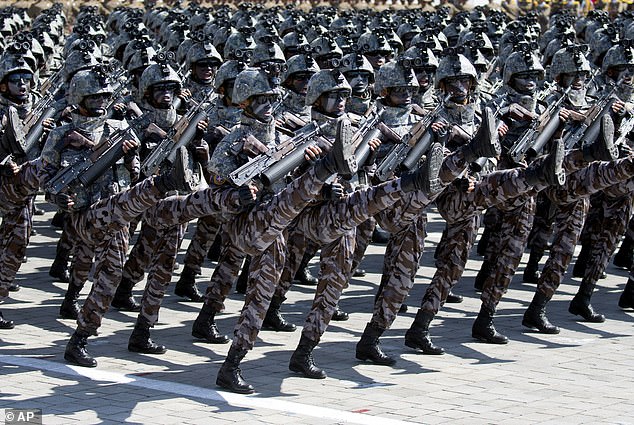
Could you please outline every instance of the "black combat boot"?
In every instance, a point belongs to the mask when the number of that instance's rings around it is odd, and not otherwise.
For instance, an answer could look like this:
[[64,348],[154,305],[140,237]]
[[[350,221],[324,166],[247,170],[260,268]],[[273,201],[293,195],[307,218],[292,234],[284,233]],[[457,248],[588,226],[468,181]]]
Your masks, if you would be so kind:
[[167,350],[165,346],[156,344],[150,337],[150,325],[144,317],[138,316],[134,329],[129,339],[128,348],[129,352],[134,352],[148,354],[164,354]]
[[531,251],[528,262],[524,271],[523,276],[523,283],[532,283],[536,284],[538,281],[540,276],[539,269],[539,262],[543,254]]
[[308,268],[308,264],[312,257],[311,253],[305,253],[293,280],[293,284],[308,285],[314,286],[318,284],[318,279],[310,273]]
[[239,276],[237,281],[236,279],[236,292],[243,295],[247,293],[247,287],[249,283],[249,269],[251,266],[251,257],[247,255],[247,258],[244,259],[244,264],[242,265],[242,269]]
[[63,229],[65,222],[66,218],[66,214],[63,210],[58,210],[53,217],[51,221],[51,225],[56,228],[59,229]]
[[380,365],[391,366],[397,363],[395,359],[385,354],[381,349],[379,339],[385,330],[379,327],[375,323],[371,322],[366,325],[363,335],[356,346],[356,358],[363,361],[368,360],[375,364]]
[[591,252],[591,245],[588,243],[584,243],[578,256],[572,271],[572,276],[576,278],[582,278],[584,277],[588,262],[590,260]]
[[193,302],[203,302],[204,298],[196,285],[195,281],[196,273],[193,269],[188,266],[185,266],[175,287],[174,291],[175,295],[185,298],[189,298]]
[[329,153],[322,159],[317,162],[315,166],[315,174],[318,179],[324,181],[334,174],[338,174],[351,176],[357,171],[358,165],[354,154],[356,149],[353,138],[354,132],[350,121],[346,119],[342,119],[337,122],[337,130],[335,140]]
[[481,256],[485,256],[491,235],[493,232],[488,225],[484,229],[482,234],[478,242],[477,247],[477,254]]
[[491,275],[492,271],[492,266],[489,260],[485,259],[482,264],[480,269],[477,274],[474,283],[474,287],[477,292],[482,292],[486,279]]
[[508,338],[497,331],[494,326],[493,319],[495,311],[482,305],[479,313],[472,327],[472,337],[481,341],[493,344],[508,344]]
[[202,308],[192,327],[192,335],[196,338],[204,340],[206,342],[214,344],[224,344],[230,341],[228,337],[220,333],[214,320],[216,312],[212,307],[204,303]]
[[328,376],[325,371],[315,365],[312,353],[318,342],[313,341],[302,334],[300,341],[289,362],[289,369],[294,372],[300,373],[308,378],[315,379],[324,379]]
[[296,330],[296,326],[293,324],[286,321],[280,312],[280,308],[284,300],[284,299],[278,296],[274,295],[272,299],[262,325],[262,330],[270,330],[280,332],[292,332]]
[[160,193],[165,194],[176,191],[186,192],[190,192],[194,190],[197,184],[197,180],[187,164],[188,164],[190,160],[188,151],[186,147],[181,147],[177,152],[173,165],[159,176],[155,177],[153,181],[156,188]]
[[429,194],[434,194],[442,190],[444,186],[441,181],[439,175],[444,158],[444,149],[442,145],[438,143],[433,143],[426,154],[426,158],[422,165],[413,172],[405,173],[401,174],[401,188],[403,192],[420,191]]
[[630,309],[634,308],[634,280],[629,279],[624,290],[620,297],[618,304],[620,308],[625,309]]
[[413,349],[422,350],[423,354],[437,355],[442,355],[446,351],[432,342],[429,331],[429,325],[434,316],[434,313],[419,309],[417,313],[414,321],[406,333],[405,338],[405,345]]
[[246,394],[250,394],[255,392],[254,388],[243,379],[239,365],[249,350],[239,348],[232,344],[225,360],[218,373],[216,381],[216,385],[236,393]]
[[537,329],[539,332],[547,334],[557,334],[561,331],[558,327],[550,323],[546,315],[546,305],[550,299],[540,292],[536,292],[532,301],[525,313],[523,317],[522,325],[529,328]]
[[121,311],[137,312],[141,312],[141,305],[138,303],[136,301],[132,294],[132,290],[135,284],[136,283],[131,280],[123,277],[115,293],[115,295],[111,303],[111,305]]
[[70,281],[64,299],[60,308],[60,317],[64,319],[68,319],[77,320],[80,309],[78,302],[79,295],[84,285],[79,286]]
[[0,329],[3,330],[7,330],[15,328],[13,327],[15,326],[13,321],[9,320],[5,320],[1,312],[0,313]]
[[562,186],[566,180],[565,170],[563,168],[563,161],[565,157],[565,148],[561,139],[556,139],[551,151],[546,157],[540,158],[530,163],[528,167],[524,170],[524,175],[525,179],[528,184],[542,188],[546,186]]
[[497,121],[491,108],[484,108],[482,116],[482,122],[473,138],[463,150],[466,162],[473,162],[482,157],[490,158],[499,156],[501,153],[501,146],[499,142],[499,135],[497,131]]
[[619,250],[615,256],[614,255],[613,263],[616,267],[623,268],[628,270],[632,268],[634,261],[634,240],[626,234],[625,238],[623,240]]
[[339,304],[337,304],[334,312],[331,318],[331,320],[336,321],[346,321],[349,319],[349,315],[346,311],[341,310]]
[[599,313],[595,312],[590,302],[596,283],[589,282],[585,278],[581,283],[578,292],[570,303],[568,311],[572,314],[582,316],[586,321],[594,323],[603,323],[605,320],[605,316]]
[[60,248],[59,243],[56,250],[56,256],[49,270],[49,276],[53,277],[58,281],[64,283],[68,283],[70,280],[70,274],[69,270],[68,265],[70,250],[64,248]]
[[373,231],[371,238],[371,243],[375,244],[384,245],[388,243],[390,237],[390,233],[384,230],[379,226],[377,225]]
[[73,364],[84,367],[97,367],[97,360],[90,356],[90,355],[86,349],[88,334],[78,330],[74,332],[67,344],[64,355],[64,359],[70,363]]
[[215,238],[213,243],[210,248],[207,254],[207,258],[211,261],[217,262],[219,261],[222,249],[222,238],[220,234],[220,232],[219,231]]
[[618,147],[614,143],[614,136],[615,130],[613,121],[610,114],[606,114],[601,117],[599,136],[594,142],[583,146],[583,154],[584,160],[589,162],[596,161],[612,161],[618,159],[619,155]]
[[445,302],[448,303],[462,303],[464,299],[462,295],[457,294],[453,293],[450,289],[450,291]]

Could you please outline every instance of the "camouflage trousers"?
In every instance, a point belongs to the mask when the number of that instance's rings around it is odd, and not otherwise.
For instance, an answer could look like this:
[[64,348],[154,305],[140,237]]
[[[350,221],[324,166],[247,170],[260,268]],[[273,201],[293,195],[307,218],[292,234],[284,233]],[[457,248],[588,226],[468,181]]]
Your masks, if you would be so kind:
[[213,243],[216,236],[220,230],[221,224],[221,217],[216,215],[201,217],[197,222],[196,229],[186,252],[184,259],[184,265],[191,269],[198,274],[201,272],[201,267],[207,254]]
[[[95,336],[122,277],[129,237],[128,222],[154,206],[152,217],[157,219],[151,223],[155,228],[164,229],[177,226],[206,215],[221,212],[234,213],[241,210],[238,193],[232,188],[211,188],[203,189],[186,196],[174,196],[161,200],[164,194],[158,194],[151,179],[146,179],[126,191],[98,202],[87,209],[71,215],[71,224],[78,239],[72,242],[76,246],[82,243],[93,247],[95,260],[93,286],[89,295],[80,312],[78,319],[79,329]],[[171,279],[171,270],[167,282]],[[157,274],[160,279],[166,278]]]
[[488,242],[486,257],[491,265],[491,272],[485,279],[481,296],[481,300],[484,306],[494,311],[502,297],[507,291],[524,252],[533,221],[536,205],[535,196],[526,196],[524,204],[507,209],[505,203],[499,204],[496,208],[499,212],[497,225]]
[[[581,238],[583,244],[589,247],[590,253],[585,270],[583,282],[596,284],[607,265],[618,244],[619,240],[625,231],[628,220],[632,213],[632,193],[623,194],[613,193],[620,190],[622,186],[618,185],[609,188],[601,192],[591,207],[583,229]],[[584,232],[586,236],[584,242]]]
[[91,335],[96,335],[104,315],[108,309],[120,281],[128,245],[129,232],[127,227],[130,220],[155,204],[163,196],[154,188],[152,180],[147,179],[139,183],[130,189],[100,201],[83,210],[74,212],[70,214],[68,226],[71,243],[76,247],[83,245],[92,251],[95,260],[94,265],[93,286],[78,315],[78,330]]
[[40,164],[38,160],[24,163],[16,175],[0,177],[0,212],[2,216],[2,223],[0,227],[0,302],[9,295],[8,288],[14,280],[25,256],[31,233],[35,194],[39,186],[37,174]]
[[551,201],[546,195],[544,191],[540,191],[536,197],[536,212],[534,216],[532,227],[528,237],[527,244],[532,254],[536,254],[541,258],[545,252],[549,241],[553,232],[554,209]]
[[320,248],[320,244],[306,237],[302,229],[298,229],[295,222],[289,226],[287,239],[285,264],[275,295],[277,297],[284,300],[292,284],[294,277],[299,269],[304,255],[308,255],[314,257]]
[[225,310],[224,302],[239,275],[244,260],[246,256],[242,250],[235,245],[221,227],[220,231],[222,231],[223,243],[218,263],[214,270],[209,284],[206,290],[204,303],[212,307],[215,312],[221,312]]
[[479,223],[478,212],[486,208],[507,202],[512,206],[519,206],[525,201],[523,196],[533,188],[525,182],[523,169],[511,169],[494,172],[485,176],[475,185],[475,189],[470,192],[465,191],[455,185],[448,186],[436,200],[439,212],[447,222],[447,232],[441,240],[438,247],[436,264],[437,270],[422,300],[421,307],[422,309],[436,314],[444,303],[450,291],[461,277],[465,267],[469,251],[474,241]]
[[366,250],[371,240],[373,232],[376,226],[376,220],[372,217],[358,226],[357,225],[355,240],[355,247],[352,260],[352,265],[351,271],[357,268],[361,262],[364,256]]
[[611,186],[619,184],[624,191],[632,191],[634,187],[634,159],[629,157],[609,162],[593,162],[587,167],[569,175],[565,185],[559,188],[553,187],[546,189],[545,193],[556,206],[553,245],[537,285],[537,290],[550,299],[554,294],[561,282],[574,253],[574,250],[579,238],[589,206],[589,196]]

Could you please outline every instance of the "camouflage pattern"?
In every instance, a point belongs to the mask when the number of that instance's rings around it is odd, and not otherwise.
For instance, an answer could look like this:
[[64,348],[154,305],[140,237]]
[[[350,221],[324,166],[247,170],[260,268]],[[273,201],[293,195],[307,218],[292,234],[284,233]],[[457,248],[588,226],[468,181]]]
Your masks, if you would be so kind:
[[348,82],[345,78],[342,73],[337,70],[321,70],[313,75],[309,81],[308,86],[308,90],[306,96],[306,105],[309,106],[313,105],[322,94],[328,91],[341,90],[346,90],[351,93],[351,88]]
[[545,193],[556,206],[553,244],[547,261],[538,282],[537,290],[550,299],[558,287],[571,260],[589,208],[589,196],[608,187],[621,183],[623,190],[631,190],[634,186],[634,182],[631,178],[634,174],[633,158],[629,157],[610,162],[593,162],[587,167],[575,172],[568,177],[565,185],[560,189],[552,188],[546,189]]
[[591,70],[590,64],[584,54],[585,49],[581,46],[569,46],[560,49],[554,54],[549,72],[551,78],[555,79],[560,75],[566,73],[572,73],[580,71],[590,72]]
[[221,312],[225,310],[224,301],[230,293],[232,287],[242,267],[242,264],[246,256],[242,251],[232,243],[230,237],[222,232],[223,243],[219,259],[205,293],[205,299],[204,303],[212,307],[214,311]]
[[460,54],[453,56],[455,55],[446,56],[440,60],[435,77],[435,88],[440,88],[440,82],[447,77],[452,77],[462,75],[467,75],[473,78],[474,82],[478,80],[478,75],[474,66],[464,55]]
[[220,217],[213,215],[202,217],[197,221],[196,228],[193,235],[183,260],[184,264],[198,274],[201,272],[201,266],[213,242],[221,227],[221,222]]
[[36,160],[22,164],[19,172],[13,176],[0,176],[0,213],[2,220],[0,227],[0,301],[8,296],[8,287],[12,284],[24,258],[31,234],[33,210],[33,200],[39,186],[39,180],[37,175],[40,161]]
[[376,76],[376,82],[374,88],[376,94],[381,95],[385,89],[393,87],[418,87],[419,85],[414,70],[410,67],[405,67],[399,62],[388,62],[380,67]]
[[441,240],[438,247],[436,264],[437,270],[423,298],[421,305],[422,309],[436,314],[444,303],[451,289],[459,280],[464,270],[469,251],[473,243],[478,224],[477,213],[485,208],[513,200],[509,205],[521,206],[526,200],[521,196],[533,188],[524,181],[523,171],[519,169],[511,169],[491,173],[483,177],[481,181],[475,183],[475,190],[467,193],[455,185],[448,186],[436,200],[439,212],[447,222],[447,234]]
[[237,104],[245,102],[249,97],[259,95],[281,95],[279,84],[275,84],[267,74],[257,69],[247,69],[237,74],[232,97],[233,102]]

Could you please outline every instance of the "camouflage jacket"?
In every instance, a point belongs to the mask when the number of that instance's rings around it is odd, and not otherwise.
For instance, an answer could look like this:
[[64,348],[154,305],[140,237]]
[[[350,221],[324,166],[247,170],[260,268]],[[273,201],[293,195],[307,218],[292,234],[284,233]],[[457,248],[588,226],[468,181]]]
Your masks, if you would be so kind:
[[307,122],[310,121],[311,115],[311,107],[305,105],[305,95],[299,94],[291,90],[287,90],[288,95],[284,98],[282,103],[276,112],[276,118],[283,116],[284,112],[289,112],[295,115],[303,120]]
[[223,97],[217,96],[210,106],[207,113],[208,126],[207,133],[204,137],[209,146],[211,155],[216,147],[225,135],[225,132],[230,131],[233,127],[239,123],[242,111],[240,108],[232,105],[226,106]]
[[355,96],[351,96],[348,100],[346,104],[346,112],[351,112],[356,114],[361,115],[365,114],[367,110],[371,107],[373,100],[368,89],[367,95],[362,97]]
[[[39,99],[34,93],[30,93],[28,101],[20,104],[14,102],[4,96],[0,96],[0,133],[4,131],[7,123],[7,114],[8,108],[12,106],[16,109],[21,120],[24,120],[32,109],[33,105],[35,105]],[[4,137],[0,137],[0,160],[10,154],[14,155],[15,159],[18,163],[24,162],[27,158],[24,157],[13,151]]]
[[190,90],[192,95],[192,99],[198,103],[203,102],[203,109],[209,105],[214,102],[217,96],[214,89],[213,84],[202,84],[193,80],[191,76],[187,78],[183,88]]
[[[93,154],[95,148],[108,139],[115,131],[124,129],[128,127],[127,122],[107,119],[103,117],[87,117],[72,113],[72,123],[63,125],[52,130],[47,139],[41,155],[42,165],[38,176],[42,186],[46,189],[46,184],[66,167],[87,159]],[[130,187],[130,175],[129,170],[137,160],[137,157],[127,156],[125,165],[123,159],[118,161],[115,165],[88,187],[76,186],[75,191],[72,195],[75,203],[72,210],[82,210],[100,200],[111,196]],[[78,147],[76,143],[71,144],[68,136],[74,129],[95,145],[86,144]]]
[[[227,181],[230,174],[241,166],[245,164],[252,158],[279,144],[287,138],[276,131],[273,118],[267,124],[242,113],[239,125],[235,126],[231,132],[221,140],[210,159],[208,169],[213,176],[212,181],[217,184],[223,184]],[[271,194],[276,193],[287,186],[283,179],[266,188],[259,184],[258,200],[267,199]]]

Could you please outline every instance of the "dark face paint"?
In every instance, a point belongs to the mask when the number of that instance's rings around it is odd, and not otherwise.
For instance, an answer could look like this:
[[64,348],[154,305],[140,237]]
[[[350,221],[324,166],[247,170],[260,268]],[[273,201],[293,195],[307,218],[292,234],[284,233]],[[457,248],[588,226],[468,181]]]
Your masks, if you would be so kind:
[[20,102],[28,100],[30,86],[33,76],[31,73],[15,73],[7,76],[7,88],[9,97],[10,97]]
[[364,94],[367,90],[369,86],[369,81],[370,73],[362,71],[350,71],[345,74],[346,78],[348,81],[352,89],[352,93],[356,95],[360,95]]
[[313,73],[305,72],[299,72],[293,74],[290,79],[290,88],[296,93],[303,95],[307,93],[308,82]]
[[344,90],[345,91],[333,91],[327,92],[321,95],[318,100],[318,108],[319,112],[332,117],[338,117],[344,114],[347,99],[350,95],[349,92]]
[[104,93],[91,95],[85,97],[80,105],[84,111],[85,114],[89,116],[100,116],[106,114],[106,107],[110,97],[110,93]]
[[217,64],[213,61],[206,60],[202,60],[195,63],[193,69],[193,75],[195,80],[200,83],[205,84],[211,84],[215,76],[217,69]]
[[385,100],[388,105],[397,107],[410,105],[412,102],[412,98],[416,91],[416,87],[411,87],[394,87],[388,89],[388,94]]
[[473,84],[471,77],[467,76],[460,76],[456,77],[450,77],[445,79],[445,85],[447,92],[450,96],[450,100],[455,103],[460,104],[464,104],[467,100]]
[[580,72],[569,73],[565,73],[560,75],[560,85],[566,89],[570,87],[574,90],[581,90],[586,88],[587,78],[588,80],[589,73],[585,71],[578,71]]
[[251,98],[251,101],[247,109],[255,118],[263,122],[268,121],[272,117],[275,104],[279,101],[279,96],[275,95],[256,95]]
[[511,87],[519,93],[526,95],[532,95],[536,92],[537,88],[537,83],[539,79],[539,73],[533,72],[522,72],[514,75],[511,83]]
[[167,109],[171,106],[174,99],[174,95],[178,89],[178,85],[173,83],[167,83],[165,84],[156,84],[152,86],[152,96],[153,106],[162,109]]

